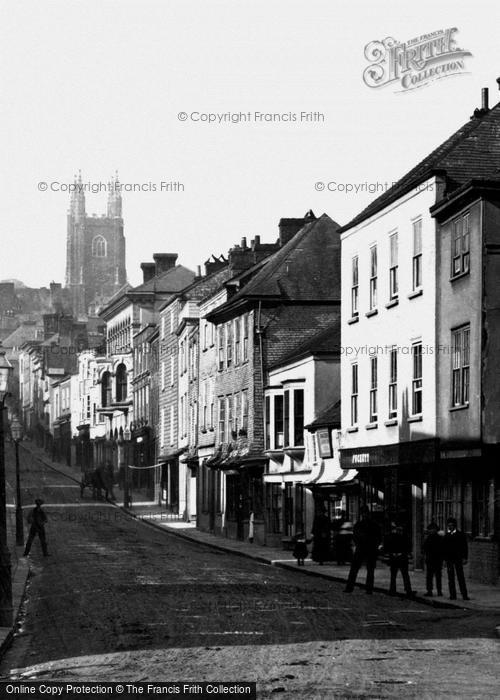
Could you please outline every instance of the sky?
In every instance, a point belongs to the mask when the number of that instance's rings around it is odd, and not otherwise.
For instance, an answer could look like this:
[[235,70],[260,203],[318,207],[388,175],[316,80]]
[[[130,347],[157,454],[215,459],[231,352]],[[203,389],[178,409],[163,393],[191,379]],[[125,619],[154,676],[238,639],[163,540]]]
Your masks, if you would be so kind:
[[[344,225],[377,195],[373,192],[401,176],[467,120],[481,101],[481,87],[490,88],[490,106],[500,99],[496,79],[500,74],[500,4],[492,0],[467,3],[421,1],[417,3],[315,0],[106,0],[25,2],[18,0],[1,3],[0,82],[4,105],[1,115],[2,170],[0,279],[17,278],[29,286],[46,286],[52,281],[64,282],[68,186],[80,168],[84,184],[103,188],[117,169],[122,183],[128,278],[133,285],[141,282],[140,264],[159,252],[178,252],[178,262],[194,270],[213,254],[224,254],[244,236],[274,242],[280,217],[301,217],[309,208]],[[417,89],[403,89],[400,81],[370,88],[362,78],[369,65],[364,47],[389,37],[401,43],[451,27],[456,45],[469,53],[457,75],[437,78]],[[87,213],[105,213],[107,193],[86,194]],[[270,121],[255,114],[278,114],[283,118]],[[214,122],[203,121],[208,114],[219,115]],[[300,113],[314,113],[309,121]]]

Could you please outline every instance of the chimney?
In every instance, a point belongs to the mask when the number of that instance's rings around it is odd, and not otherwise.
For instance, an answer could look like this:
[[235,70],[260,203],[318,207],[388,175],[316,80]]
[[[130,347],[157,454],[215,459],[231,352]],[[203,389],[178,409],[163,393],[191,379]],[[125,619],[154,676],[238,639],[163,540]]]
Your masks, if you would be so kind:
[[279,222],[279,242],[281,248],[292,239],[295,235],[303,226],[316,218],[312,210],[309,210],[303,218],[282,218]]
[[242,237],[241,242],[241,247],[242,249],[246,249],[247,247],[247,241],[246,237]]
[[252,246],[251,246],[253,250],[260,246],[260,235],[256,235],[254,240],[252,242]]
[[140,264],[143,274],[143,284],[149,281],[155,277],[156,269],[156,264],[149,262],[145,262]]
[[482,88],[481,92],[482,98],[482,103],[481,107],[485,112],[489,110],[488,101],[488,92],[489,94],[488,88]]
[[59,311],[62,310],[62,287],[61,283],[50,282],[50,297],[52,309],[55,311]]
[[199,279],[202,277],[201,271],[201,267],[202,266],[198,265],[197,266],[196,278]]
[[227,260],[221,254],[220,258],[216,258],[213,254],[212,259],[208,259],[204,264],[205,268],[205,275],[208,276],[221,269],[227,265]]
[[178,257],[178,254],[157,253],[153,255],[153,259],[156,265],[156,276],[157,276],[175,267],[176,261]]

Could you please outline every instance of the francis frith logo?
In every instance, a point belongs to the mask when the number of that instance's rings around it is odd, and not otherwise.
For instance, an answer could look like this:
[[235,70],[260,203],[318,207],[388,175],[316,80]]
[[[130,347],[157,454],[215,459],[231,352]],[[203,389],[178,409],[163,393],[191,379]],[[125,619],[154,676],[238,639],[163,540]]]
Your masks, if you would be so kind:
[[402,42],[391,37],[371,42],[365,46],[364,54],[370,65],[363,71],[363,80],[369,88],[378,88],[393,84],[398,86],[400,91],[406,91],[425,86],[434,80],[452,76],[465,72],[465,58],[473,55],[469,52],[456,46],[455,36],[457,27],[436,31]]

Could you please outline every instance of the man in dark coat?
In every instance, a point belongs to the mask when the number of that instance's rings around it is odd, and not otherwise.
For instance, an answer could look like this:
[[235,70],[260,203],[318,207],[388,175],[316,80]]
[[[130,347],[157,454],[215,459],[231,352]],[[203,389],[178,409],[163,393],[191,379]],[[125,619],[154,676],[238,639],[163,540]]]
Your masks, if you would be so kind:
[[466,535],[457,529],[457,520],[454,518],[449,518],[447,522],[447,531],[444,537],[443,548],[444,557],[447,567],[448,580],[450,600],[456,600],[455,571],[460,591],[464,600],[469,600],[463,568],[463,565],[467,563],[468,553],[468,548]]
[[427,535],[424,541],[423,548],[425,557],[426,579],[426,591],[425,596],[433,597],[433,580],[436,579],[436,588],[438,596],[442,596],[442,576],[443,554],[443,538],[439,533],[439,528],[436,522],[432,521],[427,528]]
[[38,535],[41,543],[43,555],[46,557],[49,556],[47,549],[45,529],[45,524],[47,521],[47,517],[43,510],[42,511],[43,500],[39,499],[35,499],[35,506],[29,514],[28,517],[28,522],[30,525],[30,529],[24,552],[24,556],[28,556],[34,538]]
[[366,581],[366,594],[372,594],[374,585],[374,574],[379,546],[381,542],[381,534],[379,526],[371,517],[369,509],[365,506],[360,509],[360,520],[354,525],[353,532],[353,539],[355,550],[352,559],[350,570],[346,587],[344,592],[348,593],[352,592],[356,581],[357,575],[362,564],[366,563],[367,572]]
[[313,522],[312,531],[313,542],[312,549],[312,559],[321,565],[330,558],[330,544],[331,528],[330,521],[326,513],[324,506],[318,506],[316,514]]
[[404,535],[402,527],[393,522],[391,525],[391,533],[385,538],[384,547],[384,553],[388,556],[388,560],[390,568],[390,587],[389,592],[392,596],[396,594],[396,581],[398,571],[401,571],[406,595],[410,597],[415,595],[412,590],[408,569],[408,565],[409,555],[411,550],[409,538]]

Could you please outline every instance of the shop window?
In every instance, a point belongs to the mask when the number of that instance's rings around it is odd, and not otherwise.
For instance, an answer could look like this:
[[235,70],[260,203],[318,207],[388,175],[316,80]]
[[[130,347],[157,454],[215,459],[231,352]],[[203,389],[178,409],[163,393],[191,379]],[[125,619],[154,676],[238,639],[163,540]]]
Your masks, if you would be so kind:
[[473,509],[473,535],[479,537],[488,537],[492,535],[492,520],[493,496],[493,487],[491,481],[486,481],[474,485]]

